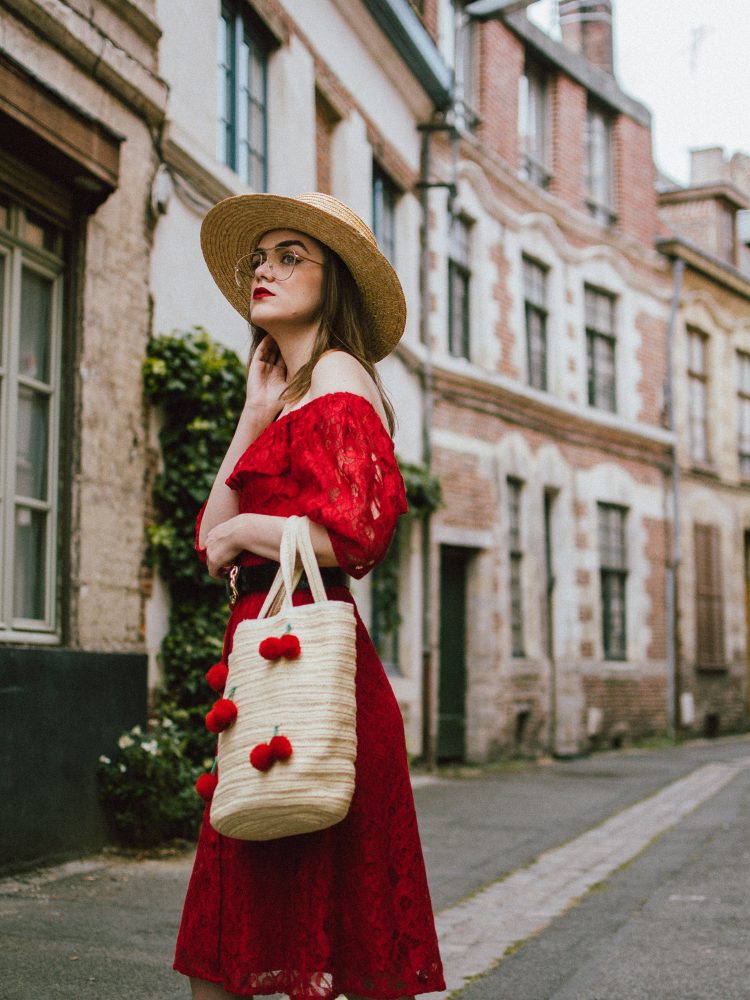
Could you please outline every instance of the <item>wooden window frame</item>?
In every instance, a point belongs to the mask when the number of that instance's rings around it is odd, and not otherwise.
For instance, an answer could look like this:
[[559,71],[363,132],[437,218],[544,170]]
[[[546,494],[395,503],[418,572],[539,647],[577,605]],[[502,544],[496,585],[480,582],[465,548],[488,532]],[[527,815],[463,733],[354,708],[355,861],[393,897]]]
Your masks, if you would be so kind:
[[522,497],[524,485],[523,481],[514,477],[508,477],[506,481],[508,493],[510,588],[511,653],[514,658],[521,658],[525,656],[523,601],[523,565],[524,553],[522,539]]
[[[219,36],[226,44],[220,46],[218,57],[218,137],[217,156],[220,161],[228,166],[255,191],[266,191],[268,182],[268,58],[274,43],[262,21],[248,7],[233,0],[222,0],[219,13]],[[260,87],[253,87],[252,70],[243,69],[245,50],[247,60],[257,65],[260,78]],[[258,148],[253,132],[258,119],[260,123]]]
[[519,79],[518,112],[521,164],[520,177],[544,189],[548,189],[552,176],[550,167],[551,153],[551,75],[545,68],[527,57],[523,74]]
[[[53,218],[15,199],[2,197],[9,210],[2,220],[8,224],[0,230],[0,263],[3,297],[0,337],[0,642],[56,643],[60,641],[58,614],[59,592],[59,513],[62,500],[59,479],[62,410],[61,406],[66,244],[66,235]],[[46,377],[23,369],[20,330],[24,272],[35,275],[49,283],[49,335]],[[33,399],[46,399],[44,430],[46,438],[43,479],[37,491],[18,492],[18,449],[24,435],[18,433],[23,411],[17,402],[23,390]],[[43,551],[33,565],[21,560],[17,551],[17,529],[22,511],[25,518],[43,518],[44,527]],[[40,615],[19,614],[17,590],[28,580],[40,586]],[[30,220],[43,238],[31,238]],[[44,226],[51,239],[45,246]]]
[[628,572],[627,545],[627,521],[628,509],[617,504],[597,503],[598,523],[603,656],[606,661],[627,661],[627,594]]
[[[737,443],[739,474],[742,479],[750,481],[750,352],[738,350],[736,354],[738,368],[737,389],[738,420]],[[743,368],[747,374],[747,378],[743,379]]]
[[[548,338],[547,277],[549,269],[539,261],[524,255],[523,260],[523,273],[527,366],[527,380],[529,385],[541,391],[548,391]],[[541,291],[536,287],[541,284]]]
[[372,206],[373,232],[383,253],[395,268],[396,265],[396,225],[397,205],[400,194],[399,188],[388,174],[378,163],[374,161],[373,166],[372,189]]
[[[585,185],[587,194],[586,205],[592,218],[604,226],[611,227],[616,221],[614,186],[615,171],[614,160],[614,117],[610,111],[590,98],[587,105],[584,141],[585,145]],[[603,162],[599,164],[600,153]]]
[[[451,356],[471,359],[471,314],[470,301],[472,273],[471,268],[471,221],[462,216],[455,216],[452,222],[448,258],[448,345]],[[457,293],[460,293],[460,316],[457,323],[456,308]]]
[[[613,413],[617,413],[617,395],[616,372],[617,350],[616,319],[616,297],[607,291],[587,284],[584,291],[585,301],[586,345],[587,355],[587,399],[589,405]],[[591,310],[589,303],[594,296],[599,300],[607,300],[609,306],[610,318],[606,326],[595,313],[598,309]],[[605,348],[611,360],[611,378],[608,383],[599,368],[598,360],[600,348]]]
[[[711,462],[711,444],[708,420],[708,389],[709,385],[708,364],[708,355],[709,337],[705,332],[695,326],[687,326],[687,335],[688,438],[690,456],[693,463],[699,467],[709,466]],[[701,364],[695,367],[692,344],[700,343]],[[696,415],[696,405],[700,401],[700,413]],[[702,442],[702,448],[698,447]]]
[[727,668],[724,628],[724,615],[720,537],[718,525],[694,523],[693,530],[695,578],[695,661],[697,670],[723,670]]

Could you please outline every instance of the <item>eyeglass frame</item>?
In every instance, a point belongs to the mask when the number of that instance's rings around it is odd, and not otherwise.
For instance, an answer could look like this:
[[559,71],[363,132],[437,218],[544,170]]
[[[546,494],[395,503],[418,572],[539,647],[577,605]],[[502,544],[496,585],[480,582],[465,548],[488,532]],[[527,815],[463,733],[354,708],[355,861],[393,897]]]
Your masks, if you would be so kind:
[[[294,262],[288,275],[283,278],[274,275],[276,281],[287,281],[292,275],[297,264],[301,260],[317,264],[319,266],[324,266],[324,262],[315,260],[300,254],[292,247],[281,244],[267,249],[261,248],[257,248],[249,253],[244,255],[237,260],[234,270],[235,283],[239,289],[243,287],[238,279],[238,272],[241,262],[258,254],[264,255],[264,259],[252,270],[252,280],[254,280],[258,268],[269,262],[269,253],[273,251],[284,251],[292,254],[295,258]],[[270,265],[272,272],[274,266],[272,262]]]

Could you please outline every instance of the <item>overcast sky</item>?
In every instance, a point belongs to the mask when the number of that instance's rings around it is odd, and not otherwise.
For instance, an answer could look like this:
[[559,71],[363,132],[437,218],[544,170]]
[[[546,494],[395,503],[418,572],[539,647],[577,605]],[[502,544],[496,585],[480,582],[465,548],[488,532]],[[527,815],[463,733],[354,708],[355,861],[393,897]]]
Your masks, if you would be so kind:
[[[737,150],[750,154],[750,0],[614,0],[615,71],[622,89],[648,106],[653,114],[654,155],[659,168],[682,184],[689,183],[689,147],[724,146],[729,155]],[[554,0],[539,0],[529,8],[529,16],[548,31],[552,28]]]

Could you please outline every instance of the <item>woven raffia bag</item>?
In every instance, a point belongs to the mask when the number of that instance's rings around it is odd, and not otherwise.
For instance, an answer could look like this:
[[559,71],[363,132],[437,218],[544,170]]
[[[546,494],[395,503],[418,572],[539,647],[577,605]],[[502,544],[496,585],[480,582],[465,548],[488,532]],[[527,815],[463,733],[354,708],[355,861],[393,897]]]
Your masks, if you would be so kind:
[[[316,831],[335,825],[346,816],[354,789],[356,748],[356,702],[355,698],[356,622],[352,604],[328,600],[311,543],[308,518],[289,517],[280,545],[280,568],[257,618],[242,621],[236,626],[225,691],[237,705],[237,720],[218,737],[218,784],[211,803],[210,822],[219,833],[235,838],[260,841]],[[273,735],[287,737],[292,756],[273,760],[265,771],[250,763],[250,753],[262,743],[270,744]],[[259,653],[261,641],[284,635],[297,636],[300,650],[298,657],[269,659]],[[291,597],[304,569],[315,603],[294,607]]]

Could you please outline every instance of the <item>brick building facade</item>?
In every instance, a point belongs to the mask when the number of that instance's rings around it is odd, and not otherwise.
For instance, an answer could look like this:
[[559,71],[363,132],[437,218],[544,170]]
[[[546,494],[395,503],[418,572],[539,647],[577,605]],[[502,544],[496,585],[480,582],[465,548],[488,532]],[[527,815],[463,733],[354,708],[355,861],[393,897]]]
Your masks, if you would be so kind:
[[676,695],[681,724],[686,731],[713,733],[746,726],[749,708],[750,538],[750,314],[750,232],[743,230],[743,216],[750,219],[750,157],[739,153],[726,160],[721,149],[693,150],[690,183],[687,187],[664,186],[659,198],[665,234],[658,245],[673,263],[679,303],[673,327],[674,424],[678,428],[677,459],[680,516],[677,542],[679,639]]

